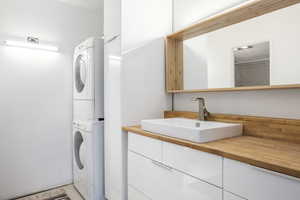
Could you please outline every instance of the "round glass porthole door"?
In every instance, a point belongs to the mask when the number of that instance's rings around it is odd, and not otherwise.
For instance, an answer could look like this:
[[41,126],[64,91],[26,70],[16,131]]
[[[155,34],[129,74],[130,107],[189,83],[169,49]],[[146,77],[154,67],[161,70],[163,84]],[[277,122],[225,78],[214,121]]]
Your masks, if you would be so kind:
[[76,60],[75,67],[75,86],[78,93],[82,92],[84,88],[86,83],[87,69],[87,64],[84,58],[84,56],[80,55],[79,55]]
[[84,141],[82,135],[78,130],[76,133],[75,131],[74,142],[74,153],[75,161],[77,166],[81,171],[84,167],[84,163],[83,165],[84,162],[83,157],[84,159],[83,147],[84,149],[83,144]]

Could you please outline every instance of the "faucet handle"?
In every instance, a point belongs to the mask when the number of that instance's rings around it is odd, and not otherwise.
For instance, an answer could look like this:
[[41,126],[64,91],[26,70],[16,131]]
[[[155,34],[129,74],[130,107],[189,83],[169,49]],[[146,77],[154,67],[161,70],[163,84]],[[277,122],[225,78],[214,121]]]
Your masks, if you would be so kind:
[[207,118],[210,114],[210,113],[207,109],[205,105],[204,108],[204,117]]

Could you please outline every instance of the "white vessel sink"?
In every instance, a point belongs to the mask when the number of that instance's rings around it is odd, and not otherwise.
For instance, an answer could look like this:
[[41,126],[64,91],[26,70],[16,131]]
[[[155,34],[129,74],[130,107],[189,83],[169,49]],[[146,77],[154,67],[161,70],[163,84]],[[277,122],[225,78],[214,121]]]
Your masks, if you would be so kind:
[[203,143],[218,140],[242,135],[242,124],[225,123],[209,121],[203,121],[181,118],[170,118],[168,119],[164,119],[142,120],[141,123],[142,129],[146,131],[183,139],[188,140],[199,143]]

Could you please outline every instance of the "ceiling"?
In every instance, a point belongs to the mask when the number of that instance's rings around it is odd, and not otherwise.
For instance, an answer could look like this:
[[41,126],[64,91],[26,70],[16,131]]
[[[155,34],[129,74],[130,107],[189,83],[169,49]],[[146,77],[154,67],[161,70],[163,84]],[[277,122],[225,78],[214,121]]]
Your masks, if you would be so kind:
[[83,8],[91,10],[96,10],[100,9],[102,4],[101,5],[101,0],[56,0],[58,1],[69,5]]

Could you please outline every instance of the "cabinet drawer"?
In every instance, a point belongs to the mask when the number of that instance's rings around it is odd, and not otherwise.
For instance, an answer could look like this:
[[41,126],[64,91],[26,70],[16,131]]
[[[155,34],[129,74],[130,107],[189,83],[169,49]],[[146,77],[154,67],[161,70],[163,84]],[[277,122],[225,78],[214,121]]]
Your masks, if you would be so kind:
[[222,188],[222,169],[223,157],[215,155],[204,152],[198,151],[187,147],[176,145],[171,143],[163,142],[163,157],[164,163],[174,168],[184,172],[205,181],[218,186]]
[[149,198],[139,191],[130,186],[128,186],[128,200],[152,200]]
[[292,177],[274,172],[260,168],[236,161],[228,159],[224,159],[224,186],[225,190],[226,190],[251,200],[290,200],[296,200],[300,195],[300,180]]
[[162,141],[153,139],[148,137],[143,136],[128,132],[128,148],[129,150],[145,156],[151,159],[159,161],[162,161]]
[[137,189],[151,199],[158,200],[164,200],[168,199],[177,200],[181,200],[185,199],[192,200],[222,200],[222,190],[219,188],[214,186],[182,173],[174,169],[159,162],[151,160],[142,156],[132,152],[128,152],[128,181],[129,185]]
[[247,200],[243,198],[242,198],[228,192],[224,191],[224,199],[222,200]]
[[168,199],[168,191],[166,191],[167,187],[167,181],[173,182],[170,178],[171,174],[171,169],[158,167],[157,165],[153,164],[154,161],[144,157],[140,155],[130,151],[128,153],[128,184],[133,187],[137,189],[146,195],[150,198],[154,200],[164,200]]

